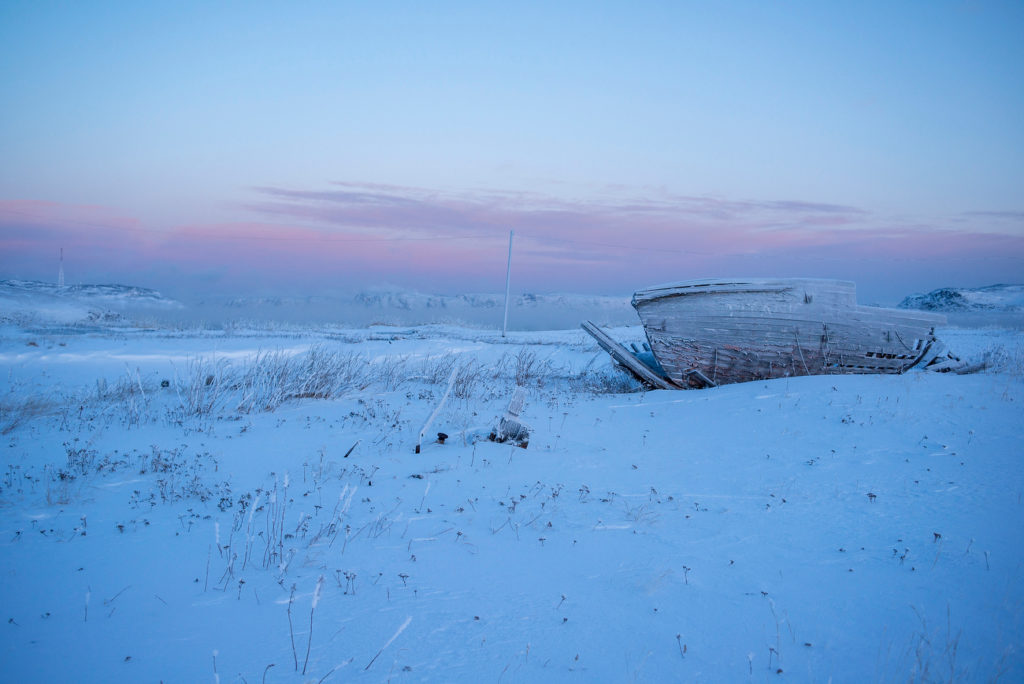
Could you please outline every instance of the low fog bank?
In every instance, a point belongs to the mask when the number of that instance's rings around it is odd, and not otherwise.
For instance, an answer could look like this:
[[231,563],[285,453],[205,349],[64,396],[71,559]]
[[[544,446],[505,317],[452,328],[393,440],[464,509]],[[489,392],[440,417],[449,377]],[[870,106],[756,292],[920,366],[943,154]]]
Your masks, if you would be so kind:
[[[244,324],[335,325],[346,327],[365,327],[375,325],[403,326],[433,324],[450,324],[479,328],[501,329],[504,321],[504,297],[500,295],[475,295],[443,296],[412,293],[361,293],[353,296],[272,298],[209,298],[186,304],[184,308],[159,312],[152,320],[180,326],[196,325],[217,326]],[[546,330],[576,328],[582,320],[592,320],[603,325],[631,325],[639,322],[628,297],[602,297],[571,295],[527,295],[513,295],[509,305],[508,328],[512,330]]]
[[[0,321],[22,325],[57,324],[76,326],[130,325],[147,327],[206,328],[330,325],[355,328],[376,325],[406,326],[432,324],[451,324],[484,329],[502,329],[505,315],[505,295],[493,294],[435,295],[404,291],[372,290],[351,294],[300,296],[209,296],[180,301],[168,298],[155,290],[119,285],[60,287],[47,283],[9,280],[0,282]],[[631,325],[639,323],[628,296],[604,296],[569,294],[518,294],[511,297],[508,315],[508,329],[525,331],[576,328],[583,319],[603,325]]]
[[[402,326],[437,324],[450,324],[483,329],[501,329],[504,323],[505,299],[503,294],[478,294],[442,295],[379,288],[348,294],[301,296],[210,296],[184,302],[180,305],[154,308],[148,304],[135,313],[159,325],[225,327],[240,325],[334,325],[359,328],[377,325]],[[543,294],[512,294],[509,307],[507,329],[526,331],[572,329],[587,319],[604,326],[637,325],[639,320],[631,304],[632,295],[609,296],[562,293]],[[989,327],[1024,330],[1024,285],[994,285],[981,288],[943,288],[924,294],[914,294],[903,299],[897,307],[931,311],[945,315],[950,327],[975,328]]]
[[[34,281],[0,280],[0,322],[28,326],[59,324],[76,327],[105,326],[224,329],[241,327],[310,326],[366,327],[375,325],[402,326],[446,324],[483,329],[502,329],[505,315],[505,299],[503,294],[438,295],[380,289],[348,294],[301,296],[208,296],[180,301],[166,297],[154,290],[124,285],[82,285],[60,288],[53,284]],[[529,331],[573,329],[586,319],[603,326],[638,325],[639,320],[628,296],[557,294],[519,294],[511,296],[507,325],[509,330]],[[948,288],[906,297],[899,307],[932,311],[946,315],[950,327],[1024,329],[1024,285],[998,285],[985,288]]]
[[1024,311],[979,311],[977,312],[942,312],[947,318],[948,327],[971,329],[998,328],[1012,330],[1024,330]]

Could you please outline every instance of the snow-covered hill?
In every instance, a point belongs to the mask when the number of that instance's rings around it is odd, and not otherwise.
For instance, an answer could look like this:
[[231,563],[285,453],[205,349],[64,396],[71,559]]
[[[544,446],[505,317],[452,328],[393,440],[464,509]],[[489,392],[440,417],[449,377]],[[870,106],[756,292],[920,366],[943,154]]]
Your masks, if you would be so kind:
[[83,284],[60,287],[50,282],[11,280],[0,280],[0,323],[34,324],[45,323],[78,324],[122,324],[143,313],[155,314],[183,309],[180,303],[164,297],[157,291],[145,288],[115,284]]
[[1000,284],[978,288],[940,288],[926,294],[916,294],[908,296],[900,302],[899,307],[904,308],[943,312],[1016,312],[1024,310],[1024,285],[1014,285]]
[[933,311],[945,314],[951,325],[969,327],[988,327],[992,326],[1015,329],[1024,329],[1024,285],[1001,284],[978,288],[941,288],[925,294],[914,294],[903,299],[898,306],[904,308]]

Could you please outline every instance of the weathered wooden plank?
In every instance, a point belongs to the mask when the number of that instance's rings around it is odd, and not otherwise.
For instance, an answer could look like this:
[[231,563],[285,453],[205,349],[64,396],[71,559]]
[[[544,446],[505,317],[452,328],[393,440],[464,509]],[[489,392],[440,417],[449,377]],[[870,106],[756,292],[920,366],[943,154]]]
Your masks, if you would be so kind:
[[657,389],[678,389],[678,386],[657,375],[645,364],[640,361],[631,353],[619,344],[590,321],[586,321],[581,324],[581,328],[591,335],[604,350],[611,355],[614,360],[627,369],[643,382]]

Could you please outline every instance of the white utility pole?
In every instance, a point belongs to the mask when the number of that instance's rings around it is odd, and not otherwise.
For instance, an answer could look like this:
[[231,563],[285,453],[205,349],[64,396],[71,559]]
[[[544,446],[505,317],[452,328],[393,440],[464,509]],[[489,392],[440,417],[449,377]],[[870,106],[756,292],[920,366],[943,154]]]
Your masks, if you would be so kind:
[[514,231],[510,230],[509,241],[509,247],[507,267],[506,280],[505,305],[503,329],[502,332],[503,339],[506,335],[508,321],[510,286],[510,270],[511,264],[512,246]]
[[65,287],[65,283],[63,265],[63,249],[61,246],[60,251],[59,271],[58,276],[58,288],[62,289]]

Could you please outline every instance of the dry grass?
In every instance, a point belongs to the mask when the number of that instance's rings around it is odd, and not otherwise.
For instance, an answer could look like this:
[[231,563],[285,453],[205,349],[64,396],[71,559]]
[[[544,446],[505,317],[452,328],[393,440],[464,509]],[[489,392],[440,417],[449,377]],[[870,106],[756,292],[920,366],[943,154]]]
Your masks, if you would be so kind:
[[7,435],[31,419],[53,413],[57,409],[52,401],[48,401],[38,397],[29,397],[22,399],[12,394],[0,401],[0,435]]
[[[576,372],[541,357],[533,346],[527,345],[487,363],[471,353],[452,353],[417,360],[404,356],[369,357],[365,353],[314,346],[298,354],[280,350],[264,351],[242,360],[194,358],[182,369],[175,369],[172,379],[147,376],[130,367],[115,381],[97,380],[95,392],[68,392],[48,397],[21,395],[13,390],[0,400],[0,434],[7,435],[33,419],[59,415],[62,429],[75,430],[98,418],[111,418],[131,427],[161,419],[203,431],[217,420],[262,412],[273,412],[287,402],[305,399],[337,399],[366,391],[389,392],[412,386],[442,387],[455,372],[452,397],[464,402],[505,397],[517,386],[533,390],[560,386],[575,394],[602,394],[636,392],[640,387],[629,375],[610,369]],[[1002,360],[1021,368],[1020,358]]]

